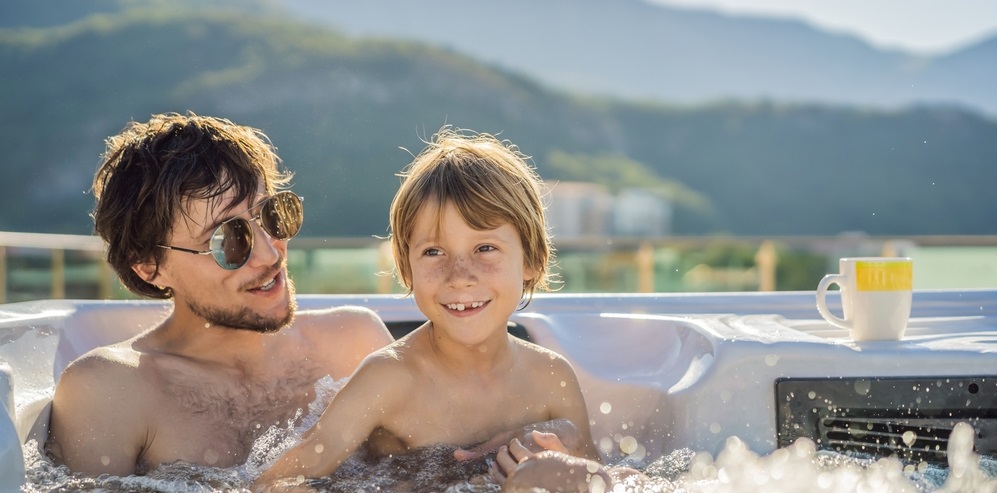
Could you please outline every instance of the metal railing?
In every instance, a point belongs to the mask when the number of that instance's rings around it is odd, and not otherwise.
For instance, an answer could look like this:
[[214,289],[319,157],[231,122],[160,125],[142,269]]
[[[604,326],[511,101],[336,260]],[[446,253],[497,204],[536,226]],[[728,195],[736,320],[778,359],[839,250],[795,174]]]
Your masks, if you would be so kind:
[[[787,260],[787,252],[800,251],[828,259],[819,269],[834,268],[837,257],[863,255],[905,255],[913,249],[939,247],[980,247],[997,248],[997,235],[880,237],[855,234],[833,236],[677,236],[658,238],[595,237],[555,240],[565,291],[652,292],[666,290],[748,290],[771,291],[788,288],[777,285],[776,274],[780,261]],[[29,284],[36,298],[82,297],[104,299],[129,296],[104,260],[104,245],[97,236],[78,235],[0,232],[0,303],[24,300],[26,295],[12,296],[10,280],[17,276],[17,287]],[[392,264],[389,247],[382,238],[297,238],[289,244],[289,267],[301,293],[396,293],[401,291],[390,274]],[[718,245],[750,252],[750,265],[720,266],[703,264],[662,266],[661,252],[673,251],[691,252],[704,251]],[[87,288],[86,294],[67,293],[67,284],[84,278]],[[684,284],[673,283],[662,289],[668,274],[681,277]],[[592,279],[608,277],[616,279],[600,284]],[[11,258],[19,259],[18,265],[12,265]]]

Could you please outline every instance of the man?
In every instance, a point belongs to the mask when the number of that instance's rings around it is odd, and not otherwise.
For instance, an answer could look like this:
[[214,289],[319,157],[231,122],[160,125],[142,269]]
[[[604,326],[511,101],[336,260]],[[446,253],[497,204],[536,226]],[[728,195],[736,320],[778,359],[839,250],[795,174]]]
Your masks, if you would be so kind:
[[91,351],[69,365],[59,380],[53,402],[48,448],[53,457],[75,471],[90,474],[138,474],[175,461],[225,468],[245,462],[255,439],[273,425],[284,425],[316,398],[315,382],[328,375],[337,380],[349,376],[367,354],[393,341],[383,322],[370,309],[347,307],[295,314],[294,289],[286,270],[287,241],[298,232],[303,216],[301,199],[285,188],[291,180],[264,133],[223,119],[194,115],[160,114],[143,123],[132,123],[110,140],[92,186],[96,202],[93,214],[96,231],[107,242],[107,259],[125,286],[140,296],[173,300],[173,312],[157,326],[129,340]]

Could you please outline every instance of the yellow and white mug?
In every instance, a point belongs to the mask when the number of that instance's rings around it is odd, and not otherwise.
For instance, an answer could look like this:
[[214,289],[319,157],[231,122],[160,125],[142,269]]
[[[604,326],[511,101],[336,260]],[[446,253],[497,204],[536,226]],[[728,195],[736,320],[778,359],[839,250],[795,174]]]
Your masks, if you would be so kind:
[[[839,274],[827,274],[819,283],[816,294],[817,308],[822,317],[833,325],[849,330],[854,341],[899,340],[903,337],[911,311],[913,268],[912,258],[906,257],[854,257],[839,259]],[[826,302],[827,289],[833,284],[839,285],[844,318],[839,318],[828,310]]]

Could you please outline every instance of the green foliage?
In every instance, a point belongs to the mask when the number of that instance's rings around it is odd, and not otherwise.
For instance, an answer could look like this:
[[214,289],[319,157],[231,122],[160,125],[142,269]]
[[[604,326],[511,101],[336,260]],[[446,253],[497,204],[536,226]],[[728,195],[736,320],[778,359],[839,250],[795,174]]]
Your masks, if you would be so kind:
[[805,251],[784,249],[779,251],[776,272],[776,288],[781,291],[808,291],[816,289],[818,281],[828,272],[828,256]]

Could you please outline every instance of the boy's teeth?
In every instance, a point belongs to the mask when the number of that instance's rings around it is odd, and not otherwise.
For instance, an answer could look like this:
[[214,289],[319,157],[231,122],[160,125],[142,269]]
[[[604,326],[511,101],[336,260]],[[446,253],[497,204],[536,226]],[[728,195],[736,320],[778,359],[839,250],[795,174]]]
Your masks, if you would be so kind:
[[468,306],[463,303],[453,303],[447,304],[447,307],[452,310],[463,311],[467,308],[477,308],[483,306],[484,302],[476,301],[469,304]]

